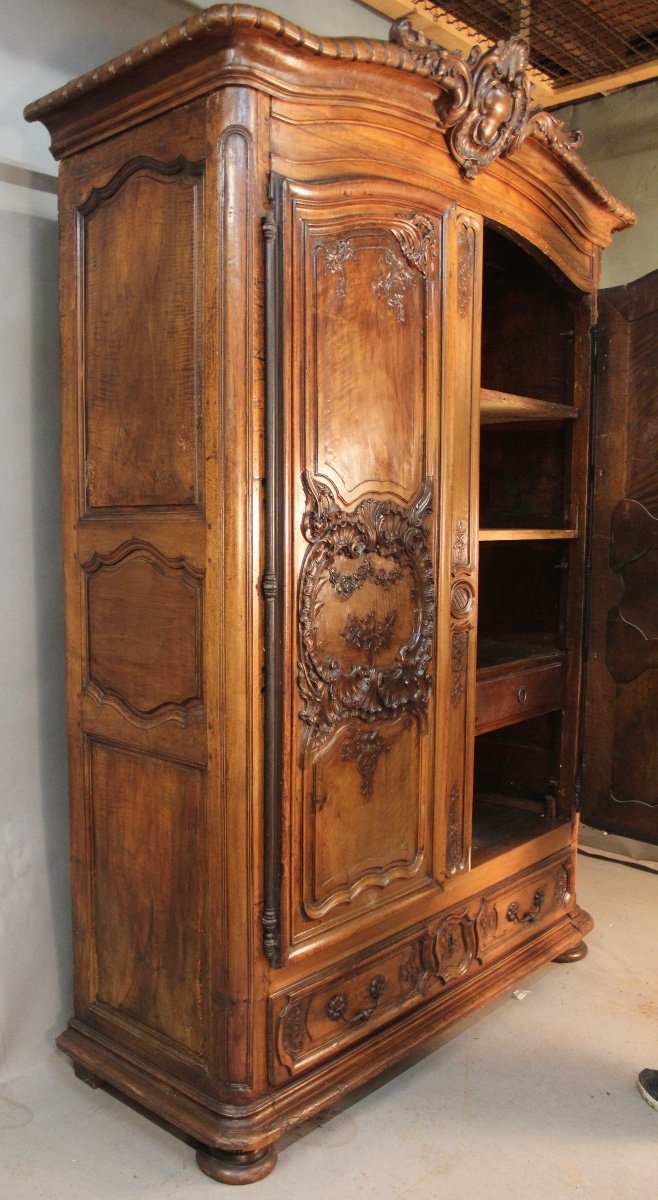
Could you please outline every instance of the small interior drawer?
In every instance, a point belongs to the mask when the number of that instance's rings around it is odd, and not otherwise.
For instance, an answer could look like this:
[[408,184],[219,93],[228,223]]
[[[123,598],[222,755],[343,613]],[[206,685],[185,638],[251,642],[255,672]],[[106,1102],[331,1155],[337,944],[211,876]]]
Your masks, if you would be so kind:
[[479,671],[476,688],[476,733],[482,733],[563,707],[565,667],[564,658],[553,658],[550,662],[520,667],[518,663],[505,666],[490,667]]

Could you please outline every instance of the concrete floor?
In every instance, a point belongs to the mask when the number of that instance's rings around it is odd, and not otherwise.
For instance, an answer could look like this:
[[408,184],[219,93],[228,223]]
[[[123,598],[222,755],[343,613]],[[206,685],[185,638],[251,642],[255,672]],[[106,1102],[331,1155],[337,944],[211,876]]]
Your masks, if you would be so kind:
[[[630,866],[580,856],[578,899],[596,917],[587,960],[570,966],[548,965],[528,978],[519,992],[511,992],[397,1071],[304,1126],[281,1143],[279,1163],[273,1174],[247,1191],[250,1200],[483,1200],[562,1200],[568,1197],[633,1200],[655,1195],[658,1178],[658,1114],[641,1099],[634,1080],[641,1066],[658,1067],[658,878]],[[0,1200],[204,1200],[230,1193],[198,1172],[191,1145],[110,1094],[79,1084],[65,1059],[55,1053],[42,1067],[0,1090]]]

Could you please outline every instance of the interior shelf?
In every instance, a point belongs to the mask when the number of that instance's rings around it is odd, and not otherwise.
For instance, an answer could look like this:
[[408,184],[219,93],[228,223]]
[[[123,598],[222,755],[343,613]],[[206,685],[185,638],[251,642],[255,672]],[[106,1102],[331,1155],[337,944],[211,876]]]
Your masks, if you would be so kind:
[[577,529],[518,529],[479,529],[479,540],[483,542],[538,541],[575,539],[578,535]]
[[539,806],[529,800],[527,808],[513,804],[506,797],[501,797],[502,803],[497,803],[496,794],[475,796],[472,831],[472,866],[479,866],[488,859],[524,843],[557,827],[561,823],[536,810]]
[[478,640],[477,657],[478,678],[484,673],[488,676],[494,675],[497,668],[508,670],[512,666],[530,668],[564,658],[564,651],[551,644],[535,641],[530,642],[519,639],[502,639],[488,638]]
[[544,421],[574,419],[578,416],[577,410],[569,405],[541,400],[506,392],[482,388],[480,392],[480,404],[481,420],[483,424],[496,424],[526,421]]

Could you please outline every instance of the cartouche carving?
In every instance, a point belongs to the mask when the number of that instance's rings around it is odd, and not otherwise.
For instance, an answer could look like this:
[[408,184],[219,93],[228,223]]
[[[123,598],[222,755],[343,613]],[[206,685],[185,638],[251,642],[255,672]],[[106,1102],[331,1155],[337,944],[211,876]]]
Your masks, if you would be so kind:
[[442,921],[435,932],[428,949],[429,964],[433,974],[445,983],[466,973],[474,960],[476,952],[476,939],[475,924],[467,908],[459,913],[452,913]]
[[364,732],[354,732],[344,744],[341,753],[341,757],[343,761],[355,762],[361,778],[361,793],[367,797],[371,797],[373,790],[373,778],[376,770],[380,755],[390,753],[392,739],[384,739],[377,730],[368,730]]
[[382,275],[371,284],[374,293],[383,297],[386,303],[395,313],[398,324],[404,324],[406,320],[406,311],[404,301],[404,293],[416,287],[417,282],[414,274],[398,257],[394,250],[389,247],[385,252],[382,268]]
[[458,53],[447,50],[412,28],[409,18],[403,18],[394,23],[390,38],[409,51],[424,73],[440,82],[444,91],[436,106],[451,152],[466,178],[472,179],[500,156],[515,151],[529,135],[548,145],[595,193],[599,200],[614,211],[621,206],[596,182],[575,152],[582,139],[581,133],[568,131],[562,122],[539,107],[530,109],[532,85],[527,77],[529,47],[527,42],[518,36],[499,42],[484,54],[475,46],[465,61]]
[[453,583],[451,590],[451,614],[455,620],[461,620],[471,613],[474,607],[475,601],[475,597],[473,585],[468,580],[460,579]]
[[[307,503],[301,529],[309,545],[301,570],[298,615],[300,638],[298,685],[304,703],[300,715],[306,726],[305,746],[317,751],[340,724],[354,718],[369,722],[384,718],[393,719],[405,713],[423,722],[426,715],[431,685],[431,664],[434,630],[434,579],[426,520],[431,507],[432,481],[428,478],[412,504],[404,506],[389,500],[365,499],[351,513],[340,508],[330,488],[307,471],[302,477]],[[323,602],[320,594],[324,584],[330,584],[338,559],[367,563],[372,556],[391,563],[409,580],[413,609],[411,633],[399,645],[392,661],[384,667],[377,660],[377,651],[370,650],[365,663],[340,665],[340,642],[332,652],[319,648],[318,622]]]
[[346,278],[344,268],[345,262],[356,259],[356,255],[351,239],[340,239],[320,247],[324,250],[325,258],[325,265],[328,272],[336,276],[336,287],[335,296],[337,305],[341,304],[345,298],[346,292]]
[[283,1042],[286,1049],[293,1057],[299,1054],[303,1047],[307,1032],[306,1025],[306,1020],[308,1005],[297,1002],[288,1009],[283,1020]]

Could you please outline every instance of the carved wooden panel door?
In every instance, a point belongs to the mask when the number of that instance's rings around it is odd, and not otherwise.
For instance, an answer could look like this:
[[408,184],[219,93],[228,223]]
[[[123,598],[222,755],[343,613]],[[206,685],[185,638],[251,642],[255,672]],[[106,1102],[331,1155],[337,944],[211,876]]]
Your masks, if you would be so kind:
[[[469,645],[451,646],[450,586],[461,636],[467,639],[475,598],[469,542],[471,504],[472,297],[475,275],[475,224],[466,219],[467,236],[458,237],[458,217],[431,198],[375,181],[339,181],[308,185],[278,181],[276,205],[281,242],[282,396],[280,436],[289,464],[279,523],[286,549],[282,662],[286,687],[282,767],[288,814],[290,876],[284,881],[283,946],[298,943],[407,894],[442,886],[446,875],[448,808],[451,797],[459,866],[465,865],[465,779]],[[464,356],[442,341],[444,308],[460,309]],[[469,261],[458,294],[457,242]],[[454,433],[457,409],[463,428]]]

